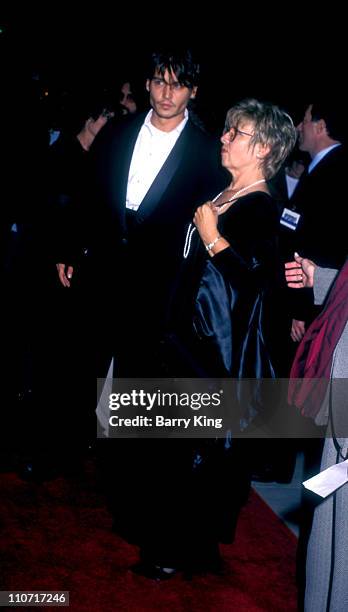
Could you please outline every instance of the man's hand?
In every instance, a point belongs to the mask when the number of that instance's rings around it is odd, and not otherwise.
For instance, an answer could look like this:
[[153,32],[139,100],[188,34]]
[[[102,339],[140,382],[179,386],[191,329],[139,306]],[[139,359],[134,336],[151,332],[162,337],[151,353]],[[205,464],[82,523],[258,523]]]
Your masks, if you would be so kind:
[[71,286],[70,281],[73,275],[74,269],[73,271],[73,266],[67,265],[63,263],[57,263],[56,266],[58,274],[59,279],[61,283],[64,287],[69,287]]
[[291,262],[285,263],[285,275],[288,287],[291,288],[309,288],[313,287],[314,277],[314,271],[316,267],[313,261],[305,258],[300,257],[296,252],[294,255],[295,261]]
[[294,342],[300,342],[303,337],[305,333],[305,323],[306,322],[294,319],[292,321],[291,334],[290,332],[291,338]]

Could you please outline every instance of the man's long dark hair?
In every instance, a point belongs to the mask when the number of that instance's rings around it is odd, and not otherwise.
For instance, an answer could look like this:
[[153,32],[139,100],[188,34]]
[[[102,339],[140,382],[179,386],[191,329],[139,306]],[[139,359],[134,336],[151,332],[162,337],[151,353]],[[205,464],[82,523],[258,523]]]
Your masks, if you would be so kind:
[[165,51],[161,50],[152,54],[147,71],[147,78],[152,79],[156,70],[163,76],[167,70],[174,73],[179,83],[191,89],[199,84],[198,83],[200,71],[200,66],[194,59],[191,50],[179,51]]

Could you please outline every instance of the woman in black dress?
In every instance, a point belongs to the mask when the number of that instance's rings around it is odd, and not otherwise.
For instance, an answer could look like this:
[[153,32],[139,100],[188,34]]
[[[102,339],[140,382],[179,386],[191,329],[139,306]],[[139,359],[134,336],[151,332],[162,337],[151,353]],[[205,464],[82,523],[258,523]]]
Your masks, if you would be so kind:
[[[239,386],[239,405],[234,424],[243,431],[252,422],[259,410],[258,380],[277,376],[273,349],[273,336],[277,333],[276,310],[273,298],[279,265],[277,255],[277,240],[279,225],[279,214],[276,202],[269,193],[267,181],[274,176],[294,146],[296,139],[296,130],[290,117],[276,106],[247,98],[232,107],[227,114],[221,152],[222,165],[231,175],[230,185],[212,201],[207,202],[198,208],[186,233],[183,272],[172,311],[170,330],[168,334],[168,372],[175,377],[216,378],[253,379],[252,393],[245,402],[243,382]],[[190,552],[192,558],[196,557],[207,570],[219,567],[218,542],[231,542],[239,510],[247,498],[250,486],[250,459],[256,445],[254,440],[235,440],[232,432],[232,440],[197,440],[191,444],[192,456],[199,457],[199,467],[193,470],[186,491],[194,491],[191,507],[197,506],[199,512],[190,526],[190,538],[196,550],[196,555]],[[188,494],[186,506],[190,507]]]
[[[183,273],[172,310],[166,344],[167,374],[174,377],[219,378],[248,378],[274,377],[274,369],[268,347],[265,322],[266,302],[275,277],[277,235],[279,223],[277,204],[269,194],[266,181],[274,175],[295,144],[296,132],[290,117],[275,106],[253,100],[245,100],[228,110],[221,152],[222,164],[232,176],[231,184],[211,202],[207,202],[198,208],[186,233]],[[232,541],[239,509],[246,500],[250,484],[250,472],[247,459],[250,446],[244,444],[247,440],[233,440],[229,448],[224,439],[187,440],[164,440],[158,458],[161,480],[162,511],[149,531],[149,541],[142,546],[143,563],[139,573],[158,578],[169,577],[177,567],[192,571],[219,571],[221,566],[218,543]],[[245,427],[253,417],[254,407],[249,405],[241,415],[241,426]],[[158,525],[164,523],[160,538]]]
[[175,308],[173,329],[178,330],[179,343],[186,354],[194,358],[190,363],[195,365],[185,375],[222,376],[239,378],[246,377],[257,378],[273,376],[275,371],[267,336],[270,326],[266,319],[268,297],[274,285],[277,271],[277,242],[279,219],[277,204],[269,193],[267,181],[274,176],[295,144],[296,132],[290,117],[276,106],[247,98],[233,107],[227,113],[221,152],[222,165],[231,175],[231,184],[212,201],[199,207],[187,232],[184,251],[185,262],[182,281]]

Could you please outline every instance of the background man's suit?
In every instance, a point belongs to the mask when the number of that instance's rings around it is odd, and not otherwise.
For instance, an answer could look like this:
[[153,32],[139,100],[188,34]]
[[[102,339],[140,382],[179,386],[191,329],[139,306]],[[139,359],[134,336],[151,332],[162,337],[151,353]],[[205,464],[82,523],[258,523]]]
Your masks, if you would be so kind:
[[[290,200],[289,207],[294,209],[301,215],[296,231],[289,230],[290,249],[287,255],[290,261],[293,257],[293,252],[297,251],[301,256],[311,259],[318,265],[323,267],[340,268],[346,259],[348,249],[347,234],[348,206],[346,202],[346,176],[348,169],[345,147],[341,145],[328,152],[309,174],[305,172],[300,179],[299,183]],[[317,313],[313,304],[313,297],[312,290],[288,290],[291,296],[291,313],[293,318],[310,322]]]

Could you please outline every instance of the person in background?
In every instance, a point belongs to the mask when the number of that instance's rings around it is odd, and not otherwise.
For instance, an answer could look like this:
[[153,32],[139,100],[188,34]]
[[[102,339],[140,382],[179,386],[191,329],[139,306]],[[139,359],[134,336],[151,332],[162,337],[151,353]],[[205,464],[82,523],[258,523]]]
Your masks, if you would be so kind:
[[297,185],[302,174],[310,162],[307,158],[307,154],[303,151],[301,151],[296,147],[289,157],[287,161],[285,168],[285,177],[287,189],[287,194],[289,199],[290,199]]
[[[289,206],[293,219],[290,224],[291,242],[287,259],[291,257],[294,251],[324,267],[341,268],[347,255],[345,228],[348,220],[346,207],[342,206],[342,197],[345,192],[345,175],[347,164],[347,157],[344,144],[345,136],[345,115],[340,103],[333,98],[329,102],[316,100],[308,106],[301,122],[298,126],[300,151],[306,152],[310,155],[311,161],[306,172],[302,173],[300,180],[290,199]],[[313,320],[321,309],[313,304],[313,290],[303,289],[297,292],[288,292],[291,301],[292,319],[291,337],[294,342],[299,342],[303,336],[307,325]]]
[[[95,435],[95,403],[89,400],[95,389],[95,359],[94,346],[98,346],[98,355],[103,352],[93,338],[96,332],[95,313],[92,307],[93,298],[88,253],[83,246],[88,244],[93,220],[91,209],[90,166],[90,148],[96,135],[114,114],[109,100],[102,96],[85,94],[72,99],[65,120],[65,126],[58,138],[48,149],[46,174],[48,210],[46,232],[50,239],[46,247],[45,257],[51,261],[51,271],[46,273],[50,288],[45,301],[49,324],[40,323],[43,331],[36,337],[34,367],[35,375],[34,390],[38,411],[32,415],[32,427],[38,437],[21,472],[22,477],[31,480],[47,480],[63,472],[77,468]],[[52,396],[50,408],[55,413],[55,425],[51,432],[49,444],[45,430],[47,422],[47,399],[48,394]],[[70,288],[69,275],[77,267],[79,271],[74,287]],[[71,269],[67,271],[60,261],[70,260]],[[67,333],[63,333],[64,321]],[[52,384],[56,392],[52,395]],[[64,378],[64,384],[57,383]],[[57,272],[53,269],[56,262]],[[53,325],[53,321],[62,323]],[[69,293],[62,288],[69,288]]]
[[[95,138],[99,132],[116,113],[109,95],[81,93],[70,101],[70,108],[66,111],[65,127],[57,141],[50,148],[50,194],[52,205],[57,210],[57,232],[56,245],[57,269],[60,282],[64,287],[70,287],[69,277],[74,273],[73,265],[66,269],[65,264],[59,262],[67,260],[72,261],[77,258],[81,258],[82,248],[88,244],[93,222],[91,209],[92,201],[90,176],[91,166],[89,152]],[[74,247],[77,247],[74,254]]]
[[137,72],[130,68],[124,70],[122,76],[108,84],[105,91],[107,91],[113,100],[115,112],[114,122],[115,124],[125,119],[135,117],[136,114],[142,113],[149,108],[149,103],[147,93],[144,87],[143,79],[138,76]]
[[120,101],[121,111],[124,115],[137,113],[137,107],[136,96],[132,90],[131,84],[129,81],[125,81],[121,86],[120,95]]
[[[286,281],[292,289],[313,288],[316,303],[325,305],[320,315],[308,329],[298,349],[291,375],[297,378],[309,376],[314,380],[330,378],[330,401],[327,407],[327,396],[322,396],[325,422],[328,428],[323,448],[320,471],[348,459],[348,421],[346,400],[347,394],[348,364],[348,263],[344,265],[340,272],[334,269],[317,266],[313,261],[295,254],[295,260],[286,264]],[[339,612],[348,608],[348,525],[347,520],[348,488],[346,484],[324,500],[315,508],[312,526],[308,543],[306,566],[306,581],[304,606],[305,612],[315,612],[320,611]],[[306,409],[306,405],[295,394],[291,398],[302,411]],[[316,359],[308,359],[316,345]]]

